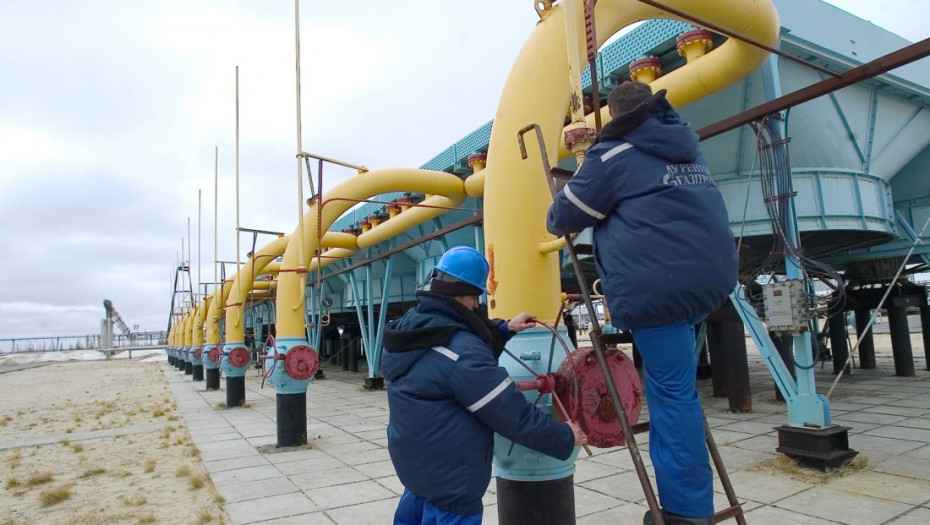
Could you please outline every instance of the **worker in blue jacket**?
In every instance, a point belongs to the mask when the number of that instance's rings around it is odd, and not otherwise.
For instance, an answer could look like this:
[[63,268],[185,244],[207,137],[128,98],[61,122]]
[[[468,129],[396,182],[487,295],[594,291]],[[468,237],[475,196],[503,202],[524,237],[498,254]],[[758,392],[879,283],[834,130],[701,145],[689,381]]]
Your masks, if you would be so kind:
[[[668,524],[713,524],[713,475],[706,446],[702,409],[696,389],[696,365],[694,325],[723,304],[737,283],[737,255],[725,205],[698,144],[698,136],[665,99],[665,89],[653,94],[647,83],[625,82],[608,94],[608,106],[612,119],[603,128],[594,146],[587,151],[581,166],[556,197],[547,214],[548,231],[563,236],[592,226],[596,266],[610,313],[611,324],[621,331],[630,331],[642,358],[650,424],[649,451],[655,468],[659,497]],[[652,523],[653,517],[648,512],[643,523]]]
[[436,266],[428,291],[417,292],[418,305],[385,328],[382,369],[387,385],[390,419],[387,431],[390,457],[405,489],[395,514],[395,525],[480,525],[483,511],[482,499],[490,482],[494,432],[527,447],[562,460],[570,458],[576,444],[586,444],[587,438],[575,423],[559,423],[527,401],[507,372],[497,361],[507,340],[516,333],[535,325],[535,317],[523,312],[509,321],[488,319],[487,310],[479,301],[490,269],[482,253],[467,246],[456,246],[447,251]]

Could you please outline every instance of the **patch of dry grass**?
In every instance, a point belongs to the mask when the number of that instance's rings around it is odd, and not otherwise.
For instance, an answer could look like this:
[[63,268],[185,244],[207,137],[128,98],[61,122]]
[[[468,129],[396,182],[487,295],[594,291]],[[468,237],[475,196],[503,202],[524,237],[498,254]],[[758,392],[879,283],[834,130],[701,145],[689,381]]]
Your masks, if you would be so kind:
[[780,454],[774,458],[761,461],[753,465],[748,466],[745,470],[754,471],[772,471],[782,473],[798,481],[821,485],[825,484],[834,479],[844,477],[864,469],[868,466],[868,458],[861,453],[843,465],[835,469],[829,469],[825,472],[801,465],[798,461],[783,454]]
[[26,485],[31,487],[32,486],[48,483],[54,480],[54,476],[51,472],[45,471],[40,472],[34,472],[30,473],[26,479]]
[[62,485],[40,492],[39,498],[43,506],[50,506],[61,502],[71,497],[71,485]]

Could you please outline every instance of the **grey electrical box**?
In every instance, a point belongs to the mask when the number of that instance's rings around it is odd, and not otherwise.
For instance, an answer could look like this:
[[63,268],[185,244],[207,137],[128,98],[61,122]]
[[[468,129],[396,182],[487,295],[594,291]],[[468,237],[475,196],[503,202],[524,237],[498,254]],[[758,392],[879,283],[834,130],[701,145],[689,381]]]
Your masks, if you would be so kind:
[[803,281],[799,280],[789,280],[767,284],[763,286],[765,312],[767,328],[771,331],[776,332],[800,333],[807,330],[808,310],[805,300]]

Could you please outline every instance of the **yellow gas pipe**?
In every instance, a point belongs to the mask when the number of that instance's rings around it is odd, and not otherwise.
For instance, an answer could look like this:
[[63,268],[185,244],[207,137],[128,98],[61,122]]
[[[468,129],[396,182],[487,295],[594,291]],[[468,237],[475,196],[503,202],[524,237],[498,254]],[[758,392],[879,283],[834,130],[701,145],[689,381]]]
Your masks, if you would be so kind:
[[[323,196],[322,220],[318,222],[318,201],[314,200],[304,217],[304,235],[302,245],[303,254],[298,253],[297,241],[289,242],[285,251],[279,275],[279,285],[276,300],[276,325],[278,337],[305,338],[304,301],[306,274],[304,269],[315,263],[317,267],[323,267],[334,259],[313,258],[321,243],[317,236],[317,227],[323,231],[359,200],[396,191],[420,192],[430,196],[418,205],[404,211],[359,235],[356,239],[358,249],[366,248],[396,235],[414,226],[461,205],[466,197],[463,181],[454,175],[443,172],[418,169],[391,168],[361,173],[337,186]],[[345,247],[334,250],[355,251]],[[298,230],[291,238],[295,239],[300,235]]]
[[203,329],[203,323],[208,303],[208,298],[203,298],[198,304],[193,316],[193,323],[192,346],[199,347],[203,345],[204,334]]
[[267,266],[283,253],[289,242],[291,236],[282,236],[276,238],[255,252],[243,265],[234,278],[231,290],[225,302],[225,331],[227,343],[238,342],[244,342],[244,326],[243,319],[244,303],[247,299],[250,292],[255,285],[255,276],[261,274]]
[[[565,7],[561,4],[546,10],[518,57],[506,82],[492,130],[485,173],[484,207],[486,252],[492,266],[489,282],[491,312],[493,317],[510,318],[522,311],[536,312],[544,322],[555,320],[560,302],[558,255],[540,253],[539,242],[554,239],[545,229],[545,215],[551,200],[537,152],[530,148],[530,159],[522,160],[516,132],[531,122],[540,125],[550,158],[545,160],[552,165],[571,154],[563,147],[563,121],[571,96],[564,16],[556,16]],[[756,69],[769,53],[731,38],[714,52],[677,69],[653,82],[653,89],[667,89],[670,102],[677,107],[682,107],[735,83]],[[693,0],[667,0],[667,4],[769,45],[777,43],[779,26],[777,12],[768,1],[721,0],[713,2]],[[634,0],[601,0],[596,4],[595,15],[598,26],[598,46],[623,27],[643,19],[675,17]],[[602,111],[603,122],[610,120],[606,106]],[[594,114],[585,118],[589,127],[594,125]],[[584,52],[578,41],[577,52]]]
[[218,289],[219,297],[214,291],[214,297],[209,307],[205,322],[206,331],[205,344],[215,344],[219,343],[219,322],[223,314],[222,310],[230,291],[232,284],[232,280],[225,280]]

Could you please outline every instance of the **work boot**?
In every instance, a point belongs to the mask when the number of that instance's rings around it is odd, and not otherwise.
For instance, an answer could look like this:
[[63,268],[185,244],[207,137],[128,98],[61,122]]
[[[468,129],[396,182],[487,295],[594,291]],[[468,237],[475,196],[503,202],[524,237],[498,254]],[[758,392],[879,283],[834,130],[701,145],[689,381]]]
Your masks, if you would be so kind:
[[[682,516],[670,513],[661,508],[662,514],[666,525],[712,525],[716,523],[713,516],[702,518],[695,518]],[[643,525],[655,525],[655,521],[650,511],[647,511],[644,516],[643,521]]]

